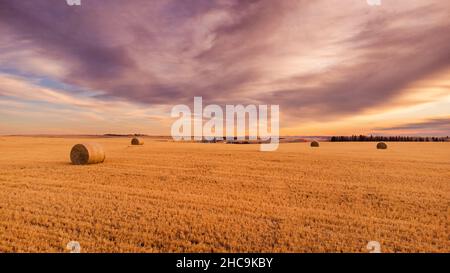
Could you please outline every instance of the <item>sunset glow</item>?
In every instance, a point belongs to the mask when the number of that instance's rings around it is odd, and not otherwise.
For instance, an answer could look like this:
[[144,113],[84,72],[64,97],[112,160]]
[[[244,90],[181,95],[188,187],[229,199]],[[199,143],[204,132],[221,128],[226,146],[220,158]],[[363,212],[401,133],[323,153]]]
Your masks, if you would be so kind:
[[282,135],[324,135],[373,134],[450,135],[450,2],[437,0],[383,1],[382,6],[368,6],[365,0],[339,1],[135,1],[98,0],[85,2],[80,6],[69,6],[63,1],[0,1],[0,134],[73,134],[144,133],[154,135],[169,135],[171,122],[170,109],[176,104],[192,102],[194,96],[202,96],[207,104],[280,104]]

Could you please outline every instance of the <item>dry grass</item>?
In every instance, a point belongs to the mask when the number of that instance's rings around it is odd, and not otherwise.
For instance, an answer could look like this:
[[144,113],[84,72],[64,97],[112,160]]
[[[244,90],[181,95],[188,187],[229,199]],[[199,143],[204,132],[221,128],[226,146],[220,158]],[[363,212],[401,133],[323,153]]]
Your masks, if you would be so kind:
[[[147,139],[149,146],[131,147],[127,138],[89,139],[36,138],[26,137],[1,137],[0,145],[0,252],[66,252],[66,244],[73,240],[80,242],[83,252],[179,252],[214,251],[337,252],[341,251],[364,252],[368,241],[380,241],[383,252],[450,252],[449,224],[450,180],[450,143],[390,143],[388,150],[381,152],[373,148],[375,143],[321,143],[321,149],[311,149],[308,143],[282,144],[276,153],[260,153],[258,145],[238,145],[161,142]],[[98,141],[104,148],[108,158],[104,164],[76,166],[70,164],[68,154],[74,143]]]

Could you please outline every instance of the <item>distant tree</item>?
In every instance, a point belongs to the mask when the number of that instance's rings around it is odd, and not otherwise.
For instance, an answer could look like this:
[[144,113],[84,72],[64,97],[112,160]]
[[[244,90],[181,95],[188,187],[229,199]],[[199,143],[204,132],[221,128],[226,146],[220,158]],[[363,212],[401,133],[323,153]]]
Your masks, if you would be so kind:
[[364,142],[368,141],[375,142],[381,142],[385,141],[394,142],[444,142],[450,140],[449,136],[443,137],[432,137],[426,136],[428,137],[408,136],[375,136],[371,135],[369,136],[361,135],[357,136],[356,134],[351,136],[332,136],[330,139],[331,142],[347,142],[351,141],[356,142]]

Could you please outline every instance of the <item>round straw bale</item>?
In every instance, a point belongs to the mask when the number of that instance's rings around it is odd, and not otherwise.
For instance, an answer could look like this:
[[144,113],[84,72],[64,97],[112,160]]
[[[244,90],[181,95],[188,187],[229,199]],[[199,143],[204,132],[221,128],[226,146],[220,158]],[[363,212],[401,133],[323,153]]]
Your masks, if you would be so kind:
[[312,141],[310,145],[312,147],[319,147],[320,145],[319,146],[319,142],[315,141]]
[[72,148],[70,156],[71,162],[75,165],[81,165],[101,163],[105,161],[105,154],[103,148],[99,144],[95,143],[85,143],[83,144],[77,144]]
[[137,138],[136,137],[132,139],[131,142],[132,145],[143,145],[144,143],[144,142],[142,139],[138,138]]
[[387,149],[387,144],[383,142],[379,142],[377,145],[377,149]]

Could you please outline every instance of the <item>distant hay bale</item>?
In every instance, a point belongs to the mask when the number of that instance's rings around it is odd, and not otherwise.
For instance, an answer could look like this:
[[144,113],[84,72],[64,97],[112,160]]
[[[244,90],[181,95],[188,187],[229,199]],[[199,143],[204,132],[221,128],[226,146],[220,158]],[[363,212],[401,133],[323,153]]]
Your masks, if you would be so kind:
[[312,147],[319,147],[320,145],[319,146],[319,142],[315,141],[312,141],[310,145]]
[[226,144],[251,144],[253,143],[248,140],[228,140],[227,139]]
[[103,148],[99,144],[95,143],[87,143],[83,144],[76,144],[72,149],[70,155],[71,160],[72,164],[77,165],[95,164],[104,162],[105,158],[105,154]]
[[144,143],[145,142],[141,139],[135,137],[135,138],[132,139],[131,142],[132,145],[143,145]]
[[379,142],[377,145],[377,149],[387,149],[387,144],[383,142]]

